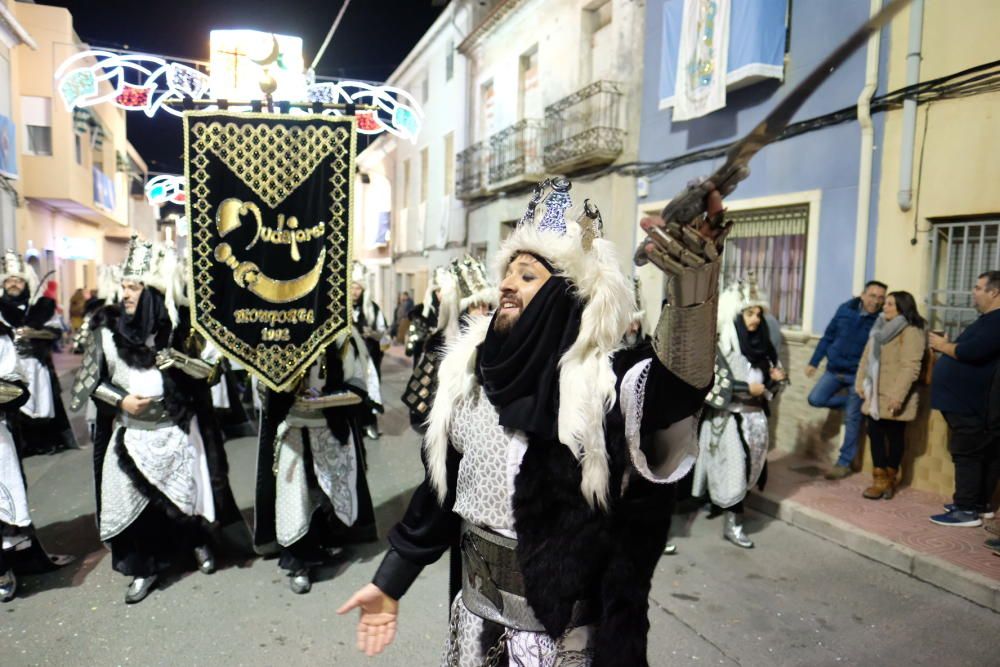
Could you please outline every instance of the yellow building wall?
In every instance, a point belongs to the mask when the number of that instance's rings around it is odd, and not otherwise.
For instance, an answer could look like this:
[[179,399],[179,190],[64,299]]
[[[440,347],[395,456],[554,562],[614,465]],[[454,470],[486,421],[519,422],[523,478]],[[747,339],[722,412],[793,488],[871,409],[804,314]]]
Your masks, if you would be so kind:
[[[96,288],[96,266],[106,262],[106,230],[120,236],[128,224],[128,198],[126,176],[117,172],[116,153],[126,154],[128,148],[124,112],[108,104],[91,107],[106,132],[99,158],[115,186],[115,209],[108,211],[94,204],[92,168],[95,156],[87,135],[83,135],[82,164],[76,161],[73,113],[66,108],[55,86],[54,71],[68,57],[79,51],[71,14],[63,8],[23,3],[10,3],[17,18],[38,44],[38,50],[20,48],[12,51],[12,110],[15,124],[22,133],[21,96],[49,97],[51,101],[52,156],[26,156],[23,133],[18,136],[18,157],[21,177],[17,183],[22,202],[17,212],[16,237],[19,252],[34,246],[44,257],[47,250],[54,253],[55,275],[49,277],[59,282],[58,302],[65,308],[75,288]],[[73,260],[58,256],[61,237],[93,239],[95,250],[94,260]],[[79,215],[60,209],[67,204],[76,205]]]
[[[925,315],[930,282],[931,219],[1000,213],[1000,92],[925,104],[918,106],[913,169],[913,207],[903,212],[897,202],[903,111],[887,111],[883,142],[875,262],[875,274],[892,288],[912,292]],[[920,78],[923,82],[1000,58],[1000,45],[995,32],[1000,23],[1000,3],[993,0],[926,0],[924,16]],[[926,387],[921,390],[924,403],[920,418],[908,427],[907,453],[903,466],[904,481],[916,488],[948,495],[954,491],[954,468],[947,450],[947,427],[939,413],[929,411]],[[905,86],[908,35],[908,17],[895,19],[889,45],[889,91]],[[916,243],[911,245],[916,220]],[[866,451],[866,467],[870,467],[870,457]]]
[[116,153],[127,153],[125,112],[106,103],[91,108],[104,127],[105,137],[100,156],[104,171],[116,185],[115,208],[109,212],[94,206],[92,169],[95,158],[85,135],[82,164],[76,163],[73,115],[65,106],[55,87],[54,72],[64,60],[78,52],[71,14],[63,8],[22,3],[16,3],[17,18],[38,43],[38,50],[19,50],[17,57],[18,78],[14,104],[15,124],[24,127],[20,117],[20,96],[47,97],[51,99],[52,125],[52,156],[25,155],[21,145],[22,194],[27,197],[45,199],[69,199],[90,208],[108,222],[123,226],[128,224],[127,192],[123,175],[116,172]]

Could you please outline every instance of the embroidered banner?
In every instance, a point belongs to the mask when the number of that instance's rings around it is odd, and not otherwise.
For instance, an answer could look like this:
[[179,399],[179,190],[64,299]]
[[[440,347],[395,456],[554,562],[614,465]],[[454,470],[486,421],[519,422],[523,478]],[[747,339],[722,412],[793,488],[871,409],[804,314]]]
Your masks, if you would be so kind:
[[730,0],[685,0],[680,36],[679,52],[677,66],[673,121],[686,120],[702,116],[724,107],[726,102],[726,79],[729,38]]
[[[789,0],[740,0],[730,4],[729,33],[725,79],[727,92],[772,78],[781,81],[784,77],[784,59],[786,47],[786,25]],[[681,55],[679,47],[685,4],[685,0],[662,0],[660,69],[659,74],[659,110],[672,108],[675,102],[678,61]]]
[[184,113],[185,159],[188,198],[186,208],[190,228],[189,289],[194,327],[272,390],[291,391],[302,374],[340,333],[350,326],[348,291],[356,119],[316,115],[280,115],[194,111]]

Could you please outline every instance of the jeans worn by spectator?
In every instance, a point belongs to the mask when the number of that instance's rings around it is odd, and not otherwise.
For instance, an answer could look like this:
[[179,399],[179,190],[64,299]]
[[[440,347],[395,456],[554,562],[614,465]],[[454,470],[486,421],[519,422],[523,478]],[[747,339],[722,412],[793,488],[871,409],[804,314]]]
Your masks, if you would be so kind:
[[808,396],[808,402],[813,407],[845,410],[845,434],[837,462],[837,466],[851,467],[858,450],[862,420],[861,406],[863,401],[854,390],[855,374],[837,373],[825,371]]

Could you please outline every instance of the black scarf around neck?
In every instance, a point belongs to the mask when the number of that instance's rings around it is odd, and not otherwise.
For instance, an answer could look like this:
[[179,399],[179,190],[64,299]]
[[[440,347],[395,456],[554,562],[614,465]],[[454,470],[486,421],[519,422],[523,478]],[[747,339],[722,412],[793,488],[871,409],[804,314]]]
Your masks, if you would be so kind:
[[531,436],[547,439],[558,439],[559,361],[578,336],[584,304],[573,292],[572,284],[563,276],[551,276],[537,292],[509,332],[502,334],[495,331],[494,326],[499,309],[495,314],[485,339],[478,347],[476,362],[476,374],[490,402],[498,409],[500,426],[521,430]]
[[754,368],[758,369],[767,377],[770,371],[778,362],[777,353],[771,341],[766,320],[761,315],[761,320],[757,329],[751,332],[746,326],[742,312],[735,317],[735,324],[741,352]]
[[[167,347],[172,326],[163,296],[156,290],[146,287],[140,295],[135,312],[131,316],[124,311],[124,304],[115,331],[115,339],[118,346],[132,353],[126,360],[127,365],[138,367],[151,367],[155,361],[156,351]],[[152,349],[146,344],[151,334],[155,338]]]
[[28,290],[24,289],[18,296],[10,296],[5,292],[0,298],[0,313],[8,324],[13,328],[17,328],[24,325],[28,308],[29,298]]

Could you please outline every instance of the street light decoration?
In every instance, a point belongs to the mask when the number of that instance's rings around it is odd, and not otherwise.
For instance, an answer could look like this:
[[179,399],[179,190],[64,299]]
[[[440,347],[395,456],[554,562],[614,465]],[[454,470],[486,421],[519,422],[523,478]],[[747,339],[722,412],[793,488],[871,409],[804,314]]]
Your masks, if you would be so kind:
[[63,62],[55,73],[56,87],[67,109],[84,108],[105,103],[127,110],[139,110],[152,117],[161,109],[176,116],[181,116],[182,109],[170,107],[167,102],[180,102],[186,98],[203,99],[208,95],[209,79],[205,74],[179,63],[172,63],[154,56],[131,54],[120,54],[107,51],[93,50],[75,54]]
[[186,202],[185,181],[184,176],[163,174],[156,176],[148,181],[145,187],[145,194],[148,202],[153,205],[159,205],[170,203],[182,205]]
[[324,115],[343,116],[354,109],[358,134],[375,135],[384,132],[415,142],[423,122],[423,111],[413,96],[398,87],[351,80],[316,83],[305,73],[301,38],[251,30],[212,30],[210,40],[211,55],[208,73],[153,55],[120,53],[104,50],[90,50],[75,54],[63,62],[55,73],[56,87],[68,110],[108,103],[128,111],[141,111],[151,118],[161,110],[180,118],[186,105],[208,110],[217,109],[223,100],[230,110],[249,111],[251,102],[265,97],[269,106],[273,101],[289,103],[291,115],[318,111]]

